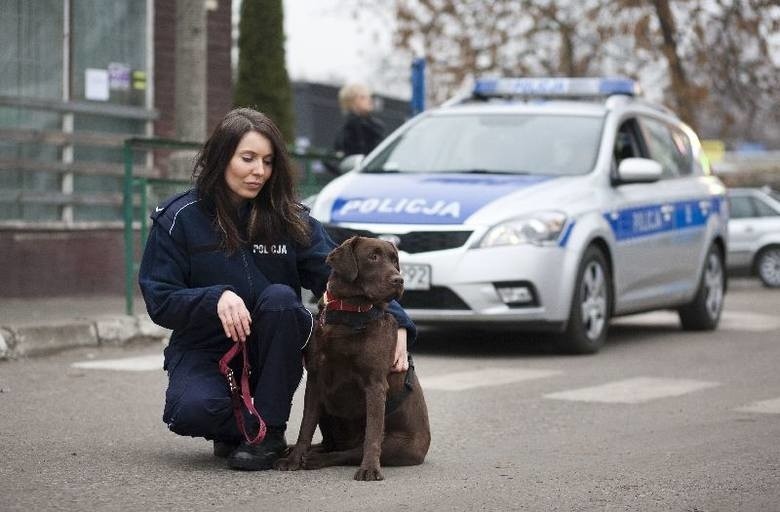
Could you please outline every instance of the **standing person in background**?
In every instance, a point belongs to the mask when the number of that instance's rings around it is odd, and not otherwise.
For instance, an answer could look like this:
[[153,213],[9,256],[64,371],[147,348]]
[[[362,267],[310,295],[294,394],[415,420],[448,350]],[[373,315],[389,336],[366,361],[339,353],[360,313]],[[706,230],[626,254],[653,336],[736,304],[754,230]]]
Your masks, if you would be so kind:
[[371,91],[365,86],[361,84],[347,84],[339,92],[339,102],[342,110],[346,115],[345,121],[336,138],[334,145],[334,149],[341,154],[342,158],[350,155],[359,154],[366,155],[378,145],[385,138],[385,125],[373,114],[374,106]]
[[[230,468],[248,470],[268,470],[287,448],[285,432],[294,393],[302,377],[302,351],[313,330],[313,317],[301,302],[301,288],[310,289],[316,297],[323,294],[331,270],[324,260],[335,245],[323,228],[296,199],[292,166],[280,131],[266,115],[251,109],[241,108],[228,112],[201,150],[193,172],[196,188],[171,198],[156,208],[139,273],[139,282],[150,317],[155,323],[173,330],[163,361],[169,377],[163,417],[171,431],[184,436],[203,437],[214,442],[214,455],[227,457]],[[267,424],[267,435],[258,445],[245,442],[233,414],[230,391],[217,362],[236,343],[246,344],[251,362],[250,385],[255,407]],[[392,302],[389,309],[399,323],[395,364],[387,370],[401,372],[408,369],[407,340],[414,342],[416,328],[398,303]],[[246,412],[245,419],[249,431],[256,432],[260,424]],[[239,381],[242,369],[238,357],[231,366]]]

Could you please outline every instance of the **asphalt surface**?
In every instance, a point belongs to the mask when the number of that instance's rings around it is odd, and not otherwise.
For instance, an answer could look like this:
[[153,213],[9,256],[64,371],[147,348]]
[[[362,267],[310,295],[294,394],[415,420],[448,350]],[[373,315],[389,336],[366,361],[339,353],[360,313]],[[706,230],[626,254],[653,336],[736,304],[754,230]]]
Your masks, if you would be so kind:
[[[160,345],[141,344],[118,348],[79,348],[44,357],[0,362],[0,511],[58,510],[335,510],[438,510],[759,511],[780,510],[780,314],[780,291],[763,289],[756,280],[733,281],[720,330],[708,333],[682,333],[672,313],[655,313],[616,320],[601,354],[584,357],[558,355],[539,337],[465,330],[423,330],[414,354],[429,406],[433,443],[423,466],[384,469],[385,481],[370,483],[352,481],[354,468],[330,468],[318,471],[241,473],[232,471],[211,455],[211,445],[202,439],[183,438],[170,433],[160,419],[166,379],[160,368],[135,371],[85,368],[73,364],[160,355]],[[287,438],[295,441],[303,397],[297,394]]]

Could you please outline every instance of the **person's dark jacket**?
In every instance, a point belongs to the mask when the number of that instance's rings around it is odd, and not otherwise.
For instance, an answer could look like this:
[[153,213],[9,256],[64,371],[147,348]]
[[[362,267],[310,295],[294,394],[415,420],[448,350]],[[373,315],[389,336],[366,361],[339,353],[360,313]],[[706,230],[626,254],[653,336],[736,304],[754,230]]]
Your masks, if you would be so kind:
[[[263,244],[244,245],[229,255],[220,246],[220,236],[205,201],[200,201],[194,189],[172,198],[156,209],[139,272],[139,283],[151,318],[155,323],[173,330],[169,346],[176,351],[196,348],[226,352],[233,343],[225,334],[217,313],[217,302],[225,290],[231,290],[240,296],[251,311],[260,293],[270,284],[286,284],[300,296],[301,287],[311,290],[318,298],[324,291],[331,270],[324,260],[335,245],[319,222],[302,209],[311,228],[310,244],[302,246],[286,238]],[[415,326],[397,302],[392,302],[388,309],[407,330],[408,345],[412,344],[417,336]]]
[[385,125],[377,118],[370,114],[360,116],[352,112],[348,113],[343,126],[337,136],[334,145],[334,149],[346,156],[357,154],[367,155],[371,151],[385,138]]

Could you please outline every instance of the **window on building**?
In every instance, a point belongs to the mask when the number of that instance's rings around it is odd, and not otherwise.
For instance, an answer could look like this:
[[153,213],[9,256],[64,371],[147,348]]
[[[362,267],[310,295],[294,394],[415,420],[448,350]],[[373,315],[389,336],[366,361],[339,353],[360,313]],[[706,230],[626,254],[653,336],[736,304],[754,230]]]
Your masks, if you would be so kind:
[[[113,147],[84,134],[119,134],[128,136],[145,134],[149,116],[137,115],[146,108],[148,93],[148,2],[133,0],[0,0],[0,127],[6,135],[0,138],[0,221],[42,222],[51,221],[66,224],[82,221],[121,221],[121,180],[116,174],[122,163],[122,153],[115,143]],[[74,143],[66,142],[72,132],[76,138]]]

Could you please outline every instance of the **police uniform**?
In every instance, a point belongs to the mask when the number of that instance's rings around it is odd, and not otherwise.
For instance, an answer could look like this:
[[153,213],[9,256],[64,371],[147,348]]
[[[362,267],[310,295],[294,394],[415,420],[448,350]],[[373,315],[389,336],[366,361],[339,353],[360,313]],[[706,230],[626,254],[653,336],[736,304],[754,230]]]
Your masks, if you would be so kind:
[[[313,331],[313,316],[301,303],[301,287],[311,290],[318,297],[324,292],[330,269],[324,259],[335,246],[319,222],[302,209],[311,229],[310,243],[302,246],[288,238],[241,246],[230,255],[220,248],[221,237],[214,221],[213,209],[194,189],[170,199],[156,209],[139,272],[139,282],[151,320],[173,331],[165,353],[164,368],[169,375],[163,418],[171,430],[179,434],[237,444],[242,440],[233,415],[228,387],[216,364],[234,342],[226,336],[217,312],[217,302],[224,291],[231,290],[241,297],[253,316],[248,340],[252,367],[251,382],[255,406],[268,425],[283,426],[288,420],[293,396],[302,376],[301,352]],[[411,345],[417,336],[415,326],[396,301],[388,309],[406,330]],[[256,428],[256,421],[246,414],[247,425]],[[238,216],[244,220],[248,214],[248,203]],[[239,357],[234,370],[240,372]]]

